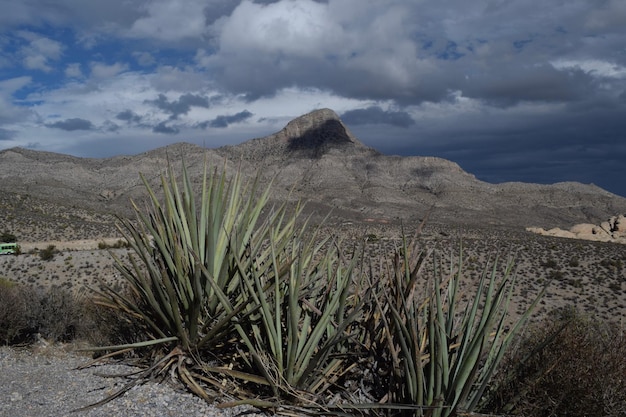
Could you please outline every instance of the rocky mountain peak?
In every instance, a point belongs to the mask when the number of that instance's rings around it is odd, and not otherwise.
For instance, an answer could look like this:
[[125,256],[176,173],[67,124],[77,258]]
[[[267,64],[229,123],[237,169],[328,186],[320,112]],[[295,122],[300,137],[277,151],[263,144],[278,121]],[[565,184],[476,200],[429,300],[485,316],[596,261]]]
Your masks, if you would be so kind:
[[266,137],[254,139],[235,146],[225,146],[216,150],[220,154],[232,160],[244,159],[250,161],[257,161],[271,159],[318,159],[332,150],[364,151],[374,154],[379,153],[360,142],[349,130],[333,110],[325,108],[316,110],[290,121],[283,129],[276,133]]
[[279,140],[287,145],[287,150],[303,153],[310,157],[318,157],[325,153],[330,147],[353,146],[365,148],[356,138],[343,123],[335,112],[329,109],[319,109],[299,117],[293,120],[286,125],[284,129],[277,133]]

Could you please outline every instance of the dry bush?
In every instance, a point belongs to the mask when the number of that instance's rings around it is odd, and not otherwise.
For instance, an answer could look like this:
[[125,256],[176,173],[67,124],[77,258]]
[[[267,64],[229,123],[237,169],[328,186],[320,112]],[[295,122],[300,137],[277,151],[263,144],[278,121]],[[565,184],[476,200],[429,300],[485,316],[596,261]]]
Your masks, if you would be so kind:
[[55,255],[59,252],[54,245],[50,245],[45,249],[40,251],[39,254],[40,258],[44,261],[49,261],[53,260]]
[[[84,313],[83,317],[77,338],[82,339],[94,346],[101,346],[122,345],[135,343],[141,341],[145,330],[141,326],[138,321],[129,316],[111,308],[106,308],[96,303],[91,299],[85,299],[82,304]],[[130,298],[131,294],[126,295]]]
[[37,289],[27,285],[15,284],[3,280],[0,284],[0,343],[5,345],[28,344],[35,342],[39,337],[51,342],[69,342],[77,338],[84,337],[93,333],[101,335],[102,329],[112,326],[109,321],[95,319],[98,309],[90,308],[91,302],[85,298],[77,296],[65,289],[57,287],[46,289]]
[[3,280],[0,286],[0,343],[7,345],[10,344],[21,344],[29,341],[36,332],[34,328],[37,313],[33,312],[33,307],[37,307],[37,300],[35,292],[32,288],[28,287],[17,286],[9,281]]
[[605,416],[626,416],[626,339],[620,324],[601,321],[581,314],[571,309],[563,309],[554,312],[543,321],[529,330],[517,349],[510,354],[500,375],[499,386],[495,391],[491,406],[493,412],[520,415],[527,417],[562,416]]

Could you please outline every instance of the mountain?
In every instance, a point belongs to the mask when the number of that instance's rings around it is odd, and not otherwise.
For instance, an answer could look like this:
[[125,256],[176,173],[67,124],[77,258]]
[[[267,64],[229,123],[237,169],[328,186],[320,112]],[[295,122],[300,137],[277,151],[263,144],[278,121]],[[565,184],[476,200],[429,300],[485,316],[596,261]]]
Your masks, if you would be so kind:
[[[129,214],[129,198],[140,199],[145,195],[139,172],[156,186],[169,160],[176,169],[183,157],[192,177],[202,176],[205,158],[212,166],[220,167],[225,165],[230,175],[240,168],[243,175],[251,177],[260,171],[263,184],[272,181],[273,198],[277,201],[303,199],[309,201],[308,209],[324,217],[331,209],[335,220],[394,222],[400,220],[407,222],[418,220],[431,210],[431,221],[456,225],[515,227],[521,230],[527,227],[567,227],[579,223],[599,223],[617,214],[626,213],[626,199],[610,193],[595,186],[576,183],[560,183],[549,185],[518,183],[491,184],[479,180],[453,162],[435,157],[405,157],[384,155],[358,141],[332,110],[322,108],[289,122],[281,131],[267,137],[253,139],[239,145],[208,149],[185,143],[172,145],[137,155],[98,159],[77,157],[18,148],[0,151],[0,223],[26,216],[33,207],[49,207],[30,214],[45,214],[46,210],[57,213],[54,221],[72,221],[72,209],[96,214],[99,222],[105,223],[110,213]],[[26,198],[32,203],[23,204]]]

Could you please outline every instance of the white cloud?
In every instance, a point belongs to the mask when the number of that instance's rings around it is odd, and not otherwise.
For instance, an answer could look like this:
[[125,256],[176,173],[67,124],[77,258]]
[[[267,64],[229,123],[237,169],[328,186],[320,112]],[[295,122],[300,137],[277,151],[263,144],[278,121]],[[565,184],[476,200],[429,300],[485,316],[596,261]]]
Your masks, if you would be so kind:
[[196,53],[196,62],[214,74],[217,80],[233,91],[246,93],[253,97],[270,95],[282,88],[293,86],[332,89],[339,95],[385,99],[400,94],[408,97],[421,94],[424,79],[438,70],[433,64],[430,57],[418,58],[419,49],[414,40],[419,27],[416,20],[417,8],[400,1],[381,2],[352,0],[321,2],[284,0],[264,5],[245,0],[229,16],[221,20],[216,34],[218,50],[213,53],[211,47]]
[[245,0],[237,7],[228,20],[223,26],[220,38],[220,47],[224,53],[234,52],[241,53],[252,50],[256,53],[281,53],[298,56],[309,56],[322,57],[325,52],[335,49],[336,45],[345,41],[341,28],[328,13],[328,6],[308,0],[296,1],[285,0],[266,5],[258,4]]
[[133,24],[127,34],[134,37],[155,39],[170,42],[188,38],[200,38],[206,29],[204,13],[204,9],[207,5],[204,1],[194,0],[159,0],[146,3],[144,7],[144,16],[137,19]]
[[[331,92],[313,88],[304,89],[294,87],[290,87],[279,90],[274,97],[263,98],[247,104],[247,108],[259,118],[276,119],[280,121],[275,126],[280,127],[292,119],[315,109],[324,108],[330,108],[334,110],[338,113],[342,113],[348,110],[373,105],[375,102],[367,100],[362,100],[344,97],[335,94]],[[231,101],[230,106],[237,109],[241,104],[240,100]]]
[[82,78],[83,76],[80,63],[71,63],[66,66],[65,72],[65,76],[69,78]]
[[0,81],[0,125],[11,126],[27,119],[32,115],[29,109],[13,104],[12,95],[21,89],[31,84],[32,80],[30,76],[23,76]]
[[555,68],[562,69],[580,69],[585,72],[597,77],[602,77],[620,79],[626,79],[626,66],[604,60],[596,59],[583,59],[579,60],[569,59],[562,59],[551,62]]
[[4,80],[0,80],[0,96],[9,96],[15,92],[26,86],[32,82],[32,78],[29,76],[22,76],[18,77]]
[[124,63],[117,63],[109,65],[103,63],[95,62],[91,62],[91,77],[98,79],[103,79],[113,77],[124,71],[128,70],[128,65]]
[[18,34],[24,40],[28,41],[28,44],[22,47],[19,53],[22,57],[22,61],[25,68],[30,69],[40,70],[45,72],[49,72],[53,70],[52,61],[56,61],[60,59],[63,49],[63,45],[59,42],[53,40],[39,35],[29,31],[19,31]]
[[155,58],[151,53],[145,52],[134,52],[133,56],[139,65],[144,66],[150,66],[156,63],[156,59]]
[[160,66],[150,79],[152,87],[161,92],[173,91],[178,92],[195,92],[205,90],[210,82],[205,73],[199,72],[192,68],[187,67],[183,68],[179,68],[171,66]]

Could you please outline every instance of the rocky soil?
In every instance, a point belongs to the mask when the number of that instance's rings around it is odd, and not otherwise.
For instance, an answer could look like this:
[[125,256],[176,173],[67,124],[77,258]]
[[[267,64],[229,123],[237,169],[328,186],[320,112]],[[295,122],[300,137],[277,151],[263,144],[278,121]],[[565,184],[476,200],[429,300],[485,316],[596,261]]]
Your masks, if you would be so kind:
[[[524,309],[546,282],[552,281],[537,313],[542,315],[555,308],[568,305],[605,319],[626,316],[626,245],[614,243],[559,238],[510,229],[451,228],[446,226],[433,224],[426,228],[424,246],[437,246],[439,251],[458,256],[460,243],[463,248],[465,274],[469,288],[498,253],[505,261],[508,256],[514,257],[517,267],[518,284],[513,303],[515,307],[513,313],[520,312]],[[58,243],[58,251],[52,260],[43,260],[37,250],[32,249],[17,256],[0,256],[0,277],[41,288],[56,286],[82,293],[97,286],[100,280],[110,283],[120,282],[111,254],[123,259],[129,255],[129,249],[98,250],[104,239],[98,240]],[[328,233],[336,233],[344,237],[344,246],[349,250],[361,237],[370,236],[365,250],[368,257],[375,258],[392,252],[398,243],[399,228],[393,224],[375,223],[365,223],[357,225],[350,223],[328,229]],[[27,245],[43,247],[49,242]],[[115,237],[108,242],[116,243]]]
[[8,417],[109,417],[113,416],[136,417],[165,417],[169,416],[206,417],[227,417],[241,415],[261,416],[246,407],[218,408],[216,404],[210,404],[189,393],[182,391],[173,384],[148,383],[135,386],[121,397],[100,406],[86,410],[76,411],[102,400],[118,391],[130,381],[126,378],[109,376],[131,373],[134,369],[126,365],[113,363],[79,369],[90,362],[90,358],[71,351],[74,346],[68,345],[45,346],[41,344],[31,349],[0,348],[0,415]]

